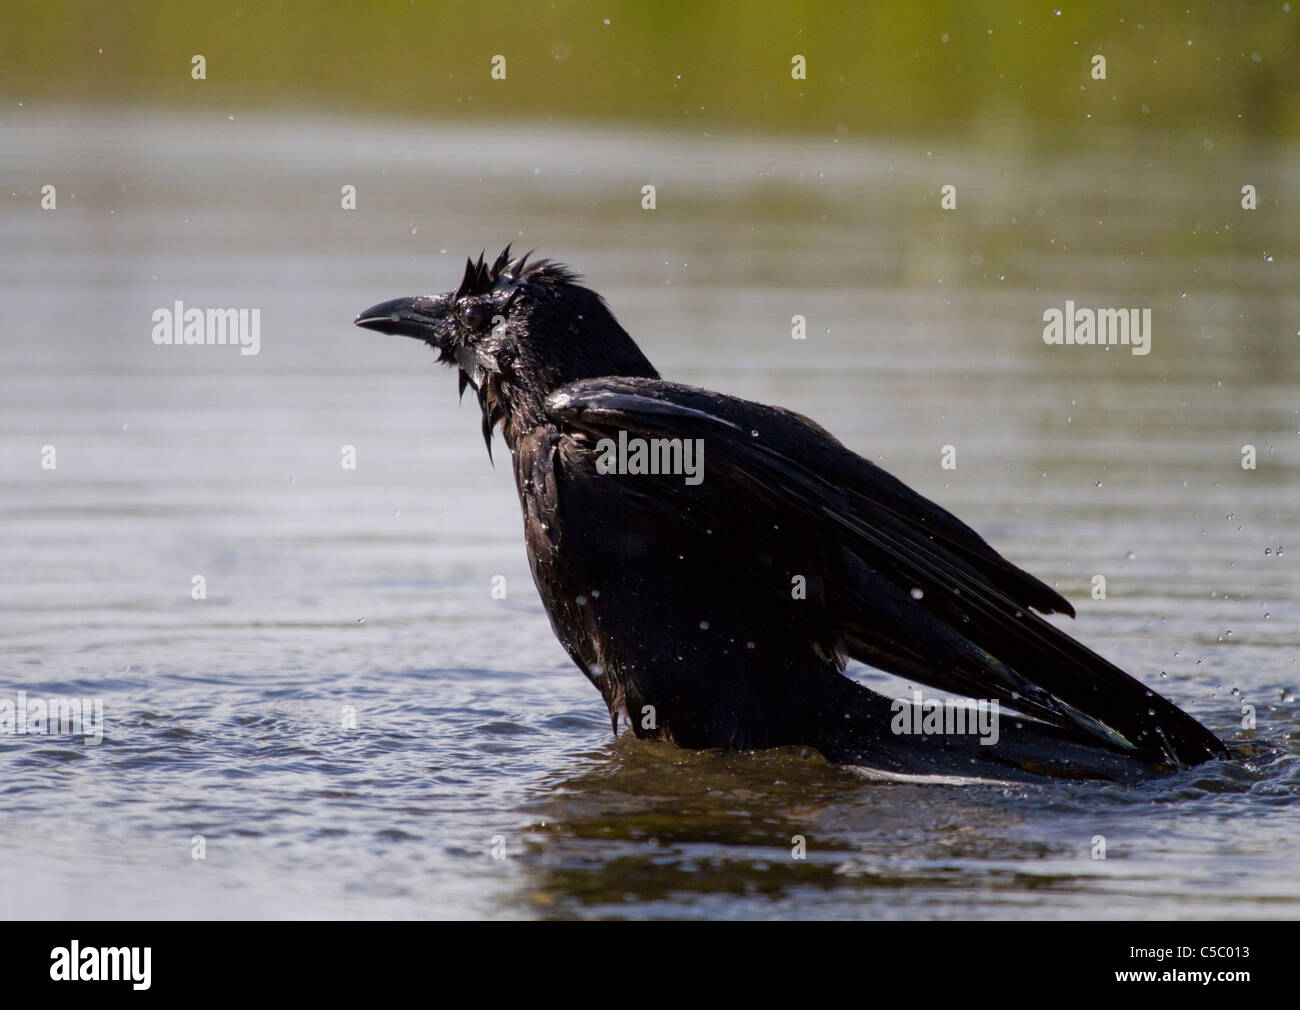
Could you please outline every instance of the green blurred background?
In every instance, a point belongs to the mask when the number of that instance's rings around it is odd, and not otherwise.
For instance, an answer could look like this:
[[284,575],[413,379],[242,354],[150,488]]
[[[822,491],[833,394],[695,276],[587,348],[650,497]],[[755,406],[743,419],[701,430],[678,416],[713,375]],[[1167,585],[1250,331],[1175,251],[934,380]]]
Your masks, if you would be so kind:
[[[230,2],[226,0],[107,2],[5,0],[0,50],[5,93],[15,101],[50,100],[301,109],[426,118],[628,119],[648,123],[687,122],[700,131],[718,128],[927,136],[996,127],[1031,132],[1101,123],[1151,127],[1194,126],[1216,141],[1239,135],[1292,138],[1300,132],[1300,12],[1282,0],[1199,3],[1014,2],[994,3],[812,3],[573,0],[523,4],[458,3],[428,0]],[[1092,55],[1107,57],[1107,81],[1090,79]],[[192,55],[207,57],[207,80],[191,80]],[[791,79],[791,56],[807,57],[807,80]],[[506,56],[507,80],[490,79],[491,58]]]

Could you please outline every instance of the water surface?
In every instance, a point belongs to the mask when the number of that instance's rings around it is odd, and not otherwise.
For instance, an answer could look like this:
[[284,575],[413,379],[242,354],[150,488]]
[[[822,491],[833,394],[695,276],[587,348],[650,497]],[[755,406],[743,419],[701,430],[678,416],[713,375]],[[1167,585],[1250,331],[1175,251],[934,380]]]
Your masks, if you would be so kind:
[[[1202,137],[1112,134],[936,146],[583,129],[417,126],[321,118],[168,115],[137,109],[87,113],[29,104],[0,112],[0,518],[0,697],[86,695],[104,700],[107,736],[97,747],[68,736],[0,738],[0,915],[26,917],[454,916],[917,917],[1295,917],[1300,910],[1300,495],[1300,227],[1278,197],[1300,183],[1293,149],[1208,147]],[[355,312],[386,297],[454,287],[464,255],[509,242],[566,260],[585,273],[665,376],[795,408],[956,513],[1078,605],[1075,632],[1228,738],[1266,740],[1276,751],[1250,761],[1201,767],[1136,789],[1081,784],[949,787],[869,783],[808,753],[700,754],[611,735],[602,703],[553,638],[528,574],[510,474],[487,463],[473,406],[457,407],[454,379],[418,344],[354,329]],[[1152,308],[1153,352],[1043,345],[1042,312],[1069,299],[1086,306]],[[261,308],[261,351],[153,345],[151,312],[180,299],[190,306]],[[1260,210],[1239,208],[1242,183],[1259,186]],[[939,210],[939,186],[958,186],[958,210]],[[44,184],[57,185],[57,210],[39,209]],[[790,339],[792,315],[807,316],[808,339]],[[644,184],[657,185],[657,210],[640,209]],[[357,186],[357,210],[340,209],[342,186]],[[942,446],[956,447],[958,469],[940,469]],[[1257,469],[1240,467],[1245,444],[1257,447]],[[1243,705],[1254,706],[1258,729],[1242,731]],[[807,859],[790,858],[794,835],[806,838]]]

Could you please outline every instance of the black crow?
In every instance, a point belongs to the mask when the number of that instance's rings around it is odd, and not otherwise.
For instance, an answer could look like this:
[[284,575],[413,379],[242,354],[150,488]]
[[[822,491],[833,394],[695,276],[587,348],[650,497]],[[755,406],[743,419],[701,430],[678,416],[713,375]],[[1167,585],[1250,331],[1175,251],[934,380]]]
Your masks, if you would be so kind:
[[[1041,774],[1125,781],[1226,755],[1224,745],[1194,719],[1038,615],[1075,612],[1063,596],[1003,558],[973,530],[795,412],[663,380],[600,298],[561,263],[510,256],[509,246],[493,263],[470,260],[455,292],[384,301],[359,315],[357,326],[423,339],[477,396],[489,455],[498,424],[511,453],[531,570],[556,636],[606,701],[616,734],[620,718],[640,737],[665,738],[683,747],[743,749],[802,744],[831,760],[893,777],[930,776],[1024,779]],[[847,658],[979,703],[992,732],[971,711],[939,700],[889,699],[842,675]]]

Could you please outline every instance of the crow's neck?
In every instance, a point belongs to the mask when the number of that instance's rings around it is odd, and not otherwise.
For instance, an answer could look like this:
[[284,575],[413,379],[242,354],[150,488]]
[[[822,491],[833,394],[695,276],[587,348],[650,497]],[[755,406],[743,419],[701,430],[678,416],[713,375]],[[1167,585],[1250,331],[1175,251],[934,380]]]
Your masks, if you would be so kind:
[[628,335],[608,316],[609,325],[590,335],[580,332],[574,334],[574,344],[590,346],[591,351],[575,360],[555,360],[559,355],[547,354],[540,361],[530,356],[509,358],[500,371],[489,374],[484,381],[479,398],[486,424],[501,423],[506,440],[513,450],[519,440],[538,427],[551,423],[546,411],[546,399],[553,392],[573,382],[610,377],[636,377],[658,379],[659,375]]
[[544,402],[546,394],[518,377],[493,374],[486,379],[480,398],[480,404],[484,418],[484,424],[489,427],[500,423],[506,441],[513,451],[520,438],[546,422]]

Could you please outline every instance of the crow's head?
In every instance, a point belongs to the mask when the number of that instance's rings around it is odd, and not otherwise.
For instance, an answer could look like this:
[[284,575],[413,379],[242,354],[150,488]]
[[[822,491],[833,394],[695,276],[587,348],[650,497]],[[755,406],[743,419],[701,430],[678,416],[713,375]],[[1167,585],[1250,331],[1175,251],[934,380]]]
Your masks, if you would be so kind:
[[513,437],[513,430],[540,422],[545,397],[556,388],[580,379],[613,376],[658,377],[655,370],[615,319],[599,295],[577,283],[578,276],[566,266],[546,259],[529,262],[529,255],[511,259],[509,246],[492,262],[467,260],[463,280],[454,292],[401,298],[377,304],[358,315],[356,325],[386,333],[419,338],[438,350],[439,361],[458,367],[461,395],[468,386],[475,389],[483,414],[483,432],[491,453],[491,432],[497,421],[505,421],[507,438]]

